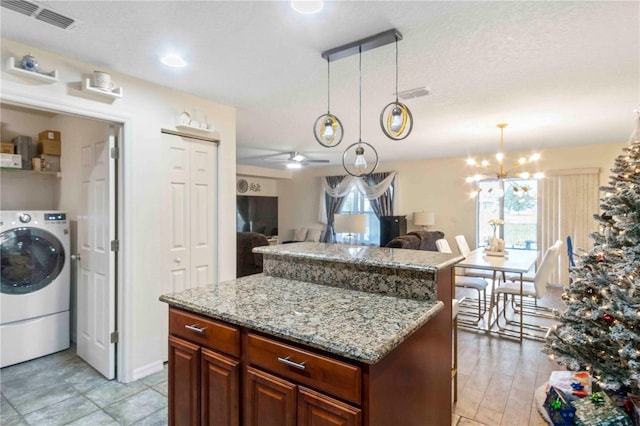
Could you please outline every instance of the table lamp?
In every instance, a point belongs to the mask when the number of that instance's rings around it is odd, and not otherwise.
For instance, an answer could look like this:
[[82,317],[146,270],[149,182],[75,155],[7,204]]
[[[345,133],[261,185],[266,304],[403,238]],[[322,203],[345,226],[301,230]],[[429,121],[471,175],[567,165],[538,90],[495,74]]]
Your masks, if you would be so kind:
[[357,244],[357,234],[364,233],[366,232],[366,215],[362,214],[334,214],[334,233],[345,233],[347,234],[346,238],[354,238],[355,244]]
[[429,226],[435,225],[435,214],[432,212],[427,212],[422,211],[418,212],[413,212],[413,223],[417,226],[421,226],[423,230],[427,230]]

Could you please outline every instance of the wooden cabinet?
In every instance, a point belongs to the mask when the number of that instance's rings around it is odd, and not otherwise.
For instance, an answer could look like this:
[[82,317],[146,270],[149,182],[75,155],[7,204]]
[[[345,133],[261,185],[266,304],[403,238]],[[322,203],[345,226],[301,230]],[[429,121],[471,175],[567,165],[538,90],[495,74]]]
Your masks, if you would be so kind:
[[245,387],[244,426],[311,426],[316,425],[357,426],[361,425],[361,410],[325,395],[251,367],[247,367]]
[[170,312],[169,325],[170,329],[169,348],[169,425],[197,425],[238,426],[240,422],[240,361],[213,349],[223,350],[232,354],[239,354],[240,329],[205,318],[173,309]]

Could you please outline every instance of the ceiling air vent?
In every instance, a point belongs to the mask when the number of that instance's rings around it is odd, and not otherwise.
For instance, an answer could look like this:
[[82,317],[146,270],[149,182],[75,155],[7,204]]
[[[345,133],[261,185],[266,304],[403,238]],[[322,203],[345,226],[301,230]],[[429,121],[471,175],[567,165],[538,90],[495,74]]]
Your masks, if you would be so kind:
[[0,0],[0,6],[31,17],[62,29],[72,29],[77,22],[73,19],[40,5],[35,2],[31,2],[24,0]]
[[65,29],[72,25],[75,21],[72,19],[52,11],[48,9],[42,9],[34,18],[58,27],[64,29]]
[[1,0],[1,6],[14,11],[28,16],[32,16],[35,11],[38,10],[39,6],[35,4],[22,0]]
[[426,96],[432,93],[431,92],[428,88],[424,87],[420,87],[418,88],[412,89],[400,92],[398,92],[398,97],[404,100],[414,98],[425,96]]

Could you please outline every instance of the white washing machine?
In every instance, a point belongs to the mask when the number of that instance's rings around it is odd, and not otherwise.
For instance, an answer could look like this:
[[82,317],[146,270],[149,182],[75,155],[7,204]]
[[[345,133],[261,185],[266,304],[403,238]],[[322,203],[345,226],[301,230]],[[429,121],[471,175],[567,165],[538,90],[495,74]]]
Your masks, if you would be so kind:
[[69,324],[70,284],[70,247],[69,224],[66,213],[59,211],[0,211],[1,292],[0,297],[0,368],[66,349],[70,346]]

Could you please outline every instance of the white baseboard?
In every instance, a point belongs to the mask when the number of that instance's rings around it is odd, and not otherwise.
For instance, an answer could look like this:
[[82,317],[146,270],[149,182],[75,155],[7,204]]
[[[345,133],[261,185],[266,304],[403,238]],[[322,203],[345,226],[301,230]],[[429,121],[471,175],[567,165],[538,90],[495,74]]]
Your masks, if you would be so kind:
[[156,361],[151,363],[133,370],[133,375],[132,380],[135,381],[155,373],[163,370],[163,361]]

